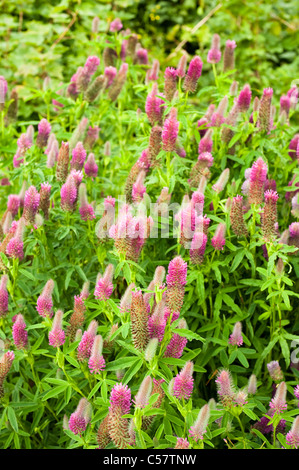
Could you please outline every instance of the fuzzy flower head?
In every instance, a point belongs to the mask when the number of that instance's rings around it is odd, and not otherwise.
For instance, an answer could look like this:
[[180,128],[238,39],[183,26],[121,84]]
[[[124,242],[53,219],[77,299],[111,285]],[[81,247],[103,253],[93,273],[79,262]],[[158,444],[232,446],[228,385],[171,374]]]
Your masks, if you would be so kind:
[[37,306],[36,308],[38,312],[42,317],[46,318],[47,316],[51,318],[53,314],[53,309],[52,311],[53,306],[52,295],[54,288],[54,282],[51,278],[46,284],[37,300]]
[[93,345],[91,350],[91,354],[89,359],[88,364],[89,369],[92,374],[99,374],[105,367],[105,360],[102,354],[103,344],[103,340],[101,335],[96,335],[94,339]]
[[156,124],[162,125],[163,106],[164,102],[162,98],[163,97],[158,96],[158,86],[156,82],[154,82],[151,92],[148,95],[146,99],[145,108],[146,113],[149,121],[152,126]]
[[[164,354],[165,357],[169,357],[180,358],[182,355],[185,347],[188,341],[185,337],[181,336],[177,333],[175,333],[175,329],[174,328],[174,332],[167,346],[166,350]],[[181,329],[187,329],[187,325],[186,320],[182,318],[179,322],[178,324],[178,328]]]
[[95,218],[95,215],[94,210],[92,205],[88,203],[86,185],[82,182],[79,187],[79,205],[80,203],[79,209],[80,215],[82,220],[91,220]]
[[28,341],[28,334],[26,330],[26,324],[24,320],[24,318],[22,314],[18,314],[14,320],[14,322],[12,328],[13,341],[17,349],[22,349],[27,347]]
[[78,191],[75,177],[74,175],[70,173],[67,178],[66,182],[62,185],[60,194],[61,196],[61,208],[65,211],[73,211],[75,207],[77,199]]
[[200,78],[202,71],[203,62],[199,56],[195,56],[191,61],[183,83],[183,87],[185,91],[193,93],[195,92],[197,88],[198,80]]
[[220,43],[220,37],[218,34],[214,34],[212,40],[211,48],[208,52],[207,58],[207,62],[210,63],[215,64],[219,62],[221,58]]
[[225,243],[226,224],[224,223],[219,223],[216,229],[214,236],[211,241],[212,246],[217,250],[222,251],[224,247]]
[[45,119],[43,119],[39,122],[38,127],[38,133],[36,141],[37,146],[41,148],[45,147],[47,145],[48,139],[50,135],[51,131],[51,126],[49,122]]
[[109,28],[110,32],[116,32],[120,31],[123,27],[123,25],[120,19],[119,18],[115,18],[110,24],[110,26]]
[[6,246],[6,254],[11,258],[17,258],[21,260],[24,258],[23,242],[23,238],[25,226],[25,220],[22,216],[18,222],[13,222],[11,227],[9,230],[8,235],[13,234],[12,238],[10,238]]
[[3,274],[0,280],[0,318],[4,316],[8,313],[8,297],[9,299],[7,288],[8,276],[5,274]]
[[92,412],[90,403],[84,398],[82,398],[79,402],[79,403],[75,411],[71,415],[68,423],[69,427],[69,428],[73,433],[77,435],[77,434],[81,435],[85,431],[87,426],[90,421]]
[[95,292],[94,294],[97,299],[101,300],[105,300],[105,301],[109,299],[112,293],[113,289],[113,285],[112,283],[114,271],[114,267],[111,263],[107,267],[103,276],[99,275],[96,283]]
[[190,436],[191,436],[196,443],[198,440],[203,440],[209,420],[210,416],[210,408],[208,404],[205,404],[200,410],[198,414],[197,418],[193,426],[192,425],[189,431]]
[[219,372],[215,381],[216,382],[218,395],[220,399],[224,406],[231,406],[233,402],[235,394],[234,387],[231,375],[229,371],[225,369],[223,369],[223,370]]
[[260,156],[253,164],[250,171],[248,197],[249,195],[249,203],[260,204],[263,202],[264,186],[267,178],[267,174],[268,168],[266,163]]
[[87,155],[82,142],[77,142],[76,146],[75,147],[72,152],[71,169],[80,170],[82,170]]
[[275,413],[279,414],[286,410],[287,409],[286,396],[287,392],[286,383],[284,382],[280,382],[277,387],[274,397],[270,402],[269,406]]
[[237,97],[237,102],[240,112],[247,112],[250,106],[252,92],[249,84],[246,84],[240,92],[238,98]]
[[62,328],[62,324],[63,314],[62,310],[57,310],[56,314],[55,314],[53,322],[51,331],[49,333],[49,344],[54,347],[59,347],[63,345],[65,341],[65,333]]
[[28,190],[25,192],[24,203],[24,207],[23,216],[27,223],[29,224],[33,224],[35,220],[35,216],[37,213],[39,207],[40,201],[40,195],[35,186],[30,186]]
[[175,151],[179,128],[179,123],[177,119],[177,112],[176,108],[172,108],[169,114],[165,120],[162,131],[162,142],[163,150],[169,152]]
[[269,374],[273,381],[278,382],[282,381],[283,379],[283,373],[280,366],[278,361],[271,361],[271,362],[267,364],[267,367]]
[[131,406],[131,391],[128,387],[127,385],[123,385],[122,383],[119,383],[115,385],[111,391],[110,398],[110,409],[120,408],[123,415],[129,413]]
[[243,343],[242,329],[242,325],[241,322],[236,322],[238,323],[235,323],[232,334],[230,336],[229,340],[229,344],[234,345],[241,346]]
[[89,359],[96,334],[98,326],[98,325],[97,321],[93,320],[92,320],[88,327],[88,328],[83,334],[77,349],[77,356],[79,361],[84,361],[85,359]]
[[135,397],[134,401],[135,407],[140,408],[145,408],[145,407],[148,403],[152,390],[152,379],[150,376],[146,376],[143,380]]
[[179,399],[183,399],[188,400],[192,394],[193,388],[193,384],[194,380],[192,376],[194,365],[192,361],[188,361],[184,367],[181,371],[174,379],[172,390],[173,395]]
[[287,433],[286,438],[287,444],[292,447],[298,449],[299,447],[299,416],[296,416],[294,420],[290,431]]

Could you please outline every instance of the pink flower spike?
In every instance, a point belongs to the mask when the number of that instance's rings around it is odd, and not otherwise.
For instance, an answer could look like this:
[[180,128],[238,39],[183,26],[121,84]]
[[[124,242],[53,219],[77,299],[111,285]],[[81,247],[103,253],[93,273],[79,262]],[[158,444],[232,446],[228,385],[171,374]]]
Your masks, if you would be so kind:
[[266,181],[268,168],[267,165],[260,156],[252,166],[250,173],[249,180],[249,203],[260,204],[263,202],[264,185]]
[[229,340],[229,344],[234,345],[241,346],[243,343],[242,329],[242,325],[241,322],[236,322],[238,323],[235,323],[232,334],[230,336]]
[[92,205],[88,203],[86,185],[82,182],[79,187],[79,203],[80,205],[79,209],[80,215],[82,220],[86,221],[89,220],[93,220],[95,217],[94,209],[93,209]]
[[[6,253],[9,257],[14,258],[19,258],[21,261],[24,257],[23,244],[23,237],[25,226],[25,220],[22,216],[17,223],[17,226],[14,233],[14,236],[11,238],[6,247]],[[14,229],[16,227],[10,227]]]
[[97,331],[98,326],[98,322],[94,320],[92,320],[88,327],[88,328],[83,334],[77,349],[77,357],[79,361],[84,361],[85,359],[89,359],[89,358],[91,354],[92,348]]
[[96,335],[94,339],[93,345],[91,350],[91,354],[88,362],[88,366],[91,374],[100,374],[101,371],[105,369],[105,360],[102,354],[103,344],[103,340],[101,335]]
[[87,399],[83,398],[79,401],[79,403],[74,413],[71,414],[68,424],[70,429],[73,433],[77,435],[77,434],[81,435],[85,431],[87,426],[90,421],[91,417],[91,406]]
[[208,52],[207,58],[207,62],[210,63],[215,64],[219,62],[221,58],[220,43],[220,37],[218,34],[214,34],[213,36],[211,48]]
[[38,127],[38,133],[36,141],[36,145],[41,148],[45,147],[47,145],[48,139],[50,135],[51,131],[51,126],[49,122],[45,119],[43,119],[39,122]]
[[194,381],[193,377],[192,377],[194,365],[192,361],[188,361],[185,365],[181,371],[174,379],[172,389],[172,393],[176,398],[188,400],[192,394]]
[[19,195],[13,194],[11,194],[8,196],[7,209],[10,213],[11,212],[13,219],[18,213],[19,209],[21,205],[21,201]]
[[51,331],[49,333],[49,344],[54,347],[59,347],[63,345],[65,341],[65,333],[62,328],[62,324],[63,314],[62,310],[57,310],[57,311],[54,318]]
[[73,174],[69,174],[65,183],[65,184],[62,185],[60,193],[61,197],[61,206],[62,210],[67,211],[72,211],[74,210],[77,199],[77,192],[78,194],[77,186],[75,178]]
[[115,18],[110,24],[110,29],[109,27],[110,32],[116,32],[120,31],[123,27],[123,25],[120,19],[119,18]]
[[292,447],[298,449],[299,447],[299,416],[296,416],[294,420],[290,431],[287,433],[286,438],[287,444]]
[[177,110],[174,108],[172,108],[168,116],[165,120],[164,125],[162,131],[162,142],[163,150],[168,152],[172,152],[176,150],[176,144],[178,135],[179,127],[179,123],[177,119]]
[[15,319],[12,328],[13,341],[17,349],[23,349],[27,347],[28,341],[28,334],[26,330],[26,324],[24,320],[24,318],[22,314],[18,314]]
[[0,318],[4,316],[8,313],[8,293],[7,288],[8,276],[5,274],[3,274],[0,280]]
[[52,308],[53,308],[52,294],[54,289],[54,282],[51,278],[46,284],[37,300],[37,304],[36,308],[38,312],[42,317],[46,318],[47,316],[51,318],[53,314]]
[[210,408],[208,404],[206,404],[201,408],[199,412],[196,420],[193,426],[192,425],[189,431],[190,436],[197,442],[199,440],[203,440],[209,420],[210,414]]
[[109,299],[113,291],[113,285],[112,283],[114,271],[114,266],[111,264],[109,264],[106,269],[104,274],[102,277],[99,273],[96,283],[95,291],[94,294],[97,299],[105,301]]
[[200,57],[199,56],[195,56],[191,61],[186,75],[184,81],[183,86],[184,90],[193,93],[195,92],[197,88],[198,80],[201,76],[203,63]]
[[144,408],[147,406],[152,390],[152,379],[148,374],[143,380],[135,397],[134,401],[135,407],[140,408]]
[[272,410],[276,413],[279,414],[286,410],[287,409],[286,396],[287,392],[286,383],[283,381],[278,384],[274,397],[271,401],[269,405]]
[[225,244],[225,238],[226,228],[226,224],[224,223],[220,223],[217,227],[215,233],[215,234],[211,241],[212,246],[217,250],[222,251]]
[[24,203],[24,209],[23,214],[24,218],[28,224],[33,224],[39,207],[40,201],[40,195],[35,186],[30,186],[28,190],[25,192]]
[[240,112],[247,112],[250,106],[252,92],[249,84],[246,84],[240,92],[238,98],[237,97],[237,102]]
[[82,142],[78,142],[72,152],[71,169],[80,170],[82,170],[87,155]]

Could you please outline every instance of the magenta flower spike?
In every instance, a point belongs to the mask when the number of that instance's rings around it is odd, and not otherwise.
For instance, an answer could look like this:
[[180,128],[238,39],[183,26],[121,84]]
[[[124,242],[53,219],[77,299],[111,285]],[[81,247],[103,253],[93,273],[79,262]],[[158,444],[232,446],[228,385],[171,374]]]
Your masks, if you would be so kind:
[[296,416],[292,424],[292,426],[290,430],[287,434],[286,436],[286,440],[287,444],[293,448],[299,449],[299,416]]
[[286,410],[287,409],[286,396],[287,392],[286,383],[283,381],[278,384],[275,394],[269,405],[270,407],[274,412],[275,413],[279,414]]
[[104,75],[107,79],[107,84],[106,86],[107,88],[111,86],[117,74],[117,70],[116,67],[112,66],[107,66],[104,71]]
[[224,247],[225,243],[226,224],[224,223],[219,223],[216,229],[214,236],[211,241],[212,246],[217,250],[222,251]]
[[99,137],[99,133],[101,129],[97,126],[91,127],[90,125],[87,131],[86,136],[84,140],[83,146],[88,149],[91,150],[98,139]]
[[203,262],[207,241],[207,235],[203,232],[199,231],[201,232],[195,232],[192,239],[190,251],[190,260],[192,264],[200,264]]
[[235,56],[234,51],[237,46],[235,41],[233,40],[227,40],[226,43],[224,52],[223,57],[223,71],[226,72],[235,68]]
[[243,197],[244,196],[238,195],[232,199],[232,203],[230,211],[230,219],[231,227],[236,236],[239,237],[243,236],[247,236],[248,232],[246,225],[245,225],[243,209]]
[[79,187],[79,192],[78,190],[79,196],[79,210],[81,218],[83,221],[92,220],[96,217],[95,216],[94,210],[92,205],[88,203],[87,196],[87,191],[85,183],[81,183]]
[[68,422],[69,428],[75,435],[79,434],[80,436],[86,430],[87,426],[90,421],[91,417],[91,406],[87,399],[83,398],[79,401],[76,411],[72,413]]
[[41,148],[42,148],[46,147],[51,131],[51,126],[49,122],[45,119],[43,119],[39,122],[38,127],[38,133],[36,141],[36,145]]
[[105,360],[102,354],[103,346],[103,340],[101,335],[96,335],[93,344],[90,357],[88,361],[88,366],[91,374],[100,374],[101,371],[105,369]]
[[174,379],[172,389],[172,393],[176,398],[188,400],[193,392],[194,381],[193,376],[194,363],[189,360],[185,365],[181,371]]
[[195,56],[191,61],[189,65],[189,67],[184,79],[183,85],[184,91],[193,93],[196,91],[198,83],[198,79],[200,78],[202,71],[203,62],[199,56]]
[[108,97],[113,101],[115,101],[118,97],[124,86],[127,79],[128,68],[128,64],[123,62],[114,80],[112,85],[109,88],[108,93]]
[[113,284],[114,266],[111,264],[109,264],[106,269],[104,274],[102,277],[99,273],[96,283],[95,291],[94,294],[97,299],[105,301],[109,299],[113,291]]
[[136,349],[144,351],[147,345],[149,340],[148,317],[148,313],[146,304],[143,296],[141,290],[136,290],[138,291],[132,292],[132,298],[130,315],[131,317],[131,328],[133,344]]
[[[164,357],[168,357],[179,358],[182,356],[184,349],[188,341],[187,338],[181,336],[177,333],[174,333],[167,346],[166,350],[164,354]],[[186,320],[182,318],[179,322],[178,324],[178,328],[181,329],[187,329],[187,325]]]
[[270,119],[271,117],[271,104],[273,93],[273,89],[271,88],[267,88],[263,90],[263,94],[261,99],[260,101],[258,113],[258,125],[260,129],[260,130],[265,131],[268,133],[270,131],[271,123]]
[[252,94],[251,89],[249,84],[246,84],[240,92],[238,97],[237,100],[237,104],[239,108],[240,112],[242,112],[244,113],[248,111],[250,106],[251,100],[251,96]]
[[61,182],[65,182],[68,174],[69,168],[69,143],[67,142],[62,142],[57,156],[56,177],[57,181]]
[[242,325],[241,322],[236,322],[234,326],[232,334],[230,336],[229,340],[229,344],[234,345],[241,346],[243,343],[242,329]]
[[264,189],[264,185],[266,181],[268,168],[267,165],[261,157],[256,160],[252,166],[250,173],[249,179],[248,200],[250,204],[261,204],[263,201]]
[[213,144],[212,136],[213,132],[213,129],[209,129],[201,139],[198,146],[198,154],[200,155],[204,153],[210,153],[211,155]]
[[179,127],[179,123],[177,119],[177,112],[176,108],[172,108],[169,114],[165,120],[162,131],[162,142],[163,150],[168,152],[172,152],[176,150],[176,145],[178,134]]
[[89,358],[91,354],[92,348],[97,331],[98,326],[98,322],[94,320],[92,320],[88,327],[88,328],[83,334],[77,349],[77,357],[79,361],[84,361],[85,359],[89,359]]
[[210,408],[208,404],[205,404],[200,410],[198,414],[197,418],[193,426],[190,427],[189,433],[192,438],[196,442],[200,440],[203,440],[208,424],[210,416]]
[[2,76],[0,76],[0,111],[2,111],[4,107],[5,100],[8,89],[8,87],[6,79]]
[[160,343],[163,339],[165,331],[166,323],[166,319],[164,315],[165,305],[165,301],[162,300],[159,304],[156,305],[154,311],[150,317],[148,319],[148,325],[149,337],[150,339],[157,338]]
[[11,194],[8,196],[7,209],[10,213],[11,212],[12,217],[14,218],[18,213],[19,209],[21,205],[21,201],[19,195],[13,194]]
[[73,211],[75,208],[76,203],[77,199],[78,191],[76,182],[75,177],[73,174],[69,174],[65,183],[62,185],[60,194],[61,196],[61,206],[62,210],[67,211]]
[[12,328],[12,333],[14,344],[15,345],[17,349],[23,349],[27,347],[28,343],[28,334],[26,330],[26,324],[24,320],[24,318],[22,314],[18,314],[14,320],[14,322]]
[[13,351],[6,351],[8,352],[4,353],[0,359],[0,397],[4,396],[3,384],[9,372],[15,357],[15,355]]
[[154,82],[151,91],[148,95],[146,99],[145,107],[145,111],[147,115],[149,121],[152,126],[156,125],[154,124],[162,125],[163,108],[164,102],[162,98],[158,96],[159,91],[158,90],[158,86],[156,82]]
[[109,435],[116,447],[120,449],[123,449],[127,447],[130,441],[129,428],[129,423],[127,419],[121,417],[125,414],[127,414],[130,412],[131,404],[131,391],[128,386],[121,383],[115,385],[111,391],[110,398],[110,404],[108,418],[108,427]]
[[224,407],[225,406],[231,406],[233,403],[235,395],[234,385],[233,384],[231,375],[229,371],[225,369],[223,369],[223,370],[219,372],[215,381],[217,386],[217,392],[220,399]]
[[51,332],[50,330],[49,335],[49,344],[54,347],[59,347],[63,345],[65,341],[65,333],[62,327],[63,311],[61,310],[57,310],[53,320]]
[[153,126],[151,129],[149,138],[148,151],[148,155],[150,159],[150,166],[153,166],[157,164],[156,158],[158,155],[161,149],[162,145],[162,127],[160,126]]
[[294,389],[294,393],[295,397],[299,400],[299,385],[297,385]]
[[277,234],[277,201],[279,197],[277,192],[270,189],[265,191],[264,195],[265,199],[265,204],[262,216],[262,231],[264,240],[270,242]]
[[40,315],[45,318],[48,317],[52,318],[53,313],[53,309],[52,311],[53,306],[52,295],[54,288],[54,282],[52,279],[48,280],[41,293],[37,300],[37,304],[36,308],[39,314]]
[[166,277],[167,286],[166,297],[166,303],[168,308],[173,311],[180,311],[182,307],[183,303],[185,288],[187,277],[187,263],[183,260],[181,256],[176,256],[169,264],[168,269],[168,273]]
[[6,316],[8,312],[8,300],[9,298],[7,288],[8,276],[5,274],[3,274],[0,280],[0,318]]
[[120,31],[123,27],[123,25],[120,19],[119,18],[115,18],[110,24],[110,26],[109,28],[110,32],[116,32]]
[[73,171],[73,169],[81,171],[83,168],[86,157],[87,154],[82,142],[78,142],[72,152],[71,168]]
[[214,34],[212,40],[211,48],[208,52],[207,58],[207,62],[210,63],[215,64],[219,62],[221,58],[220,43],[220,37],[218,34]]
[[35,217],[36,215],[39,207],[40,201],[40,195],[35,186],[30,186],[28,190],[25,192],[24,203],[24,207],[23,216],[27,223],[32,225],[33,223],[34,225]]
[[152,391],[153,383],[152,379],[148,374],[143,380],[135,397],[134,401],[135,407],[140,408],[145,408],[148,404],[149,399]]
[[158,59],[154,59],[151,69],[147,72],[146,79],[147,84],[150,81],[154,81],[158,80],[160,68],[160,64]]
[[216,111],[212,114],[209,126],[214,127],[219,127],[225,122],[225,118],[224,116],[226,112],[228,105],[228,98],[229,97],[225,96],[224,97],[220,102]]
[[138,203],[142,201],[143,197],[146,192],[146,186],[144,185],[145,175],[146,175],[145,171],[141,171],[138,176],[132,188],[132,199],[134,203]]
[[136,60],[138,64],[143,65],[148,65],[149,61],[148,57],[148,53],[147,49],[143,48],[138,48],[136,52]]
[[17,223],[17,227],[16,228],[13,236],[9,241],[6,247],[6,253],[9,257],[13,258],[17,258],[21,261],[24,257],[23,244],[23,236],[25,228],[25,221],[23,217],[21,217]]
[[168,67],[165,69],[164,78],[164,91],[165,97],[168,101],[172,101],[174,94],[177,89],[177,70],[172,67]]

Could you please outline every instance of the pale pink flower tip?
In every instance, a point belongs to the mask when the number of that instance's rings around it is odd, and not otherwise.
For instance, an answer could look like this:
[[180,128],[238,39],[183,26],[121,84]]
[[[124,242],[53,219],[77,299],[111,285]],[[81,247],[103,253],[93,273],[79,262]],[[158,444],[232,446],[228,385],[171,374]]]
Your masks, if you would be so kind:
[[194,380],[192,376],[193,372],[193,363],[189,360],[181,371],[174,379],[172,390],[173,395],[179,399],[183,399],[188,400],[192,394],[193,388],[193,384]]
[[269,405],[272,410],[274,410],[275,413],[279,414],[286,410],[287,409],[286,396],[287,392],[286,383],[281,381],[277,387],[274,397],[271,401]]
[[215,234],[211,241],[212,246],[217,250],[222,251],[224,247],[225,243],[226,224],[224,223],[219,223],[217,227],[215,233]]
[[233,333],[230,335],[229,342],[232,346],[233,345],[241,346],[243,343],[242,329],[242,325],[241,322],[237,322],[234,326]]
[[88,423],[89,423],[91,416],[91,406],[89,402],[84,398],[82,398],[79,402],[78,406],[77,406],[76,410],[70,417],[68,425],[69,425],[69,429],[75,434],[77,434],[81,435],[86,429]]
[[109,264],[107,267],[103,276],[98,275],[98,279],[97,280],[94,294],[97,299],[101,300],[105,300],[105,301],[109,299],[113,291],[113,287],[112,280],[113,280],[114,268],[112,264]]
[[117,18],[111,22],[110,25],[110,32],[116,32],[120,31],[123,27],[123,25],[120,19],[118,18]]
[[102,354],[103,344],[103,340],[101,335],[96,335],[93,344],[91,351],[91,354],[89,359],[88,364],[89,369],[92,374],[99,374],[105,367],[105,360]]
[[201,409],[198,414],[198,416],[193,426],[192,425],[189,431],[190,436],[197,442],[198,440],[202,440],[204,437],[209,420],[210,414],[210,408],[208,404],[205,404]]
[[55,315],[53,322],[51,331],[49,333],[49,344],[54,347],[58,347],[63,345],[65,341],[65,333],[62,328],[62,324],[63,312],[60,310],[58,310]]
[[286,437],[287,444],[298,449],[299,447],[299,416],[296,416],[296,417],[293,422],[291,429],[287,434]]

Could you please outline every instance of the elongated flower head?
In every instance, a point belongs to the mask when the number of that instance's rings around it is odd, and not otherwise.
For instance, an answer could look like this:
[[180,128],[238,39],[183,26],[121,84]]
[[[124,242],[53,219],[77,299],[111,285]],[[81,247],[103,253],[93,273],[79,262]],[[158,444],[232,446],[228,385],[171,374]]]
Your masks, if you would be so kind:
[[45,219],[48,219],[49,215],[50,201],[51,185],[49,183],[45,182],[41,184],[41,188],[39,194],[40,194],[40,198],[39,209],[42,210],[44,215]]
[[51,126],[49,122],[45,119],[43,119],[39,122],[38,127],[38,133],[36,141],[36,145],[41,148],[45,147],[47,145],[48,139],[50,135],[51,131]]
[[4,353],[0,359],[0,397],[2,393],[3,395],[2,385],[6,377],[9,372],[13,362],[15,358],[15,355],[13,351],[6,351],[8,352]]
[[[6,246],[5,250],[7,255],[11,258],[19,258],[21,261],[24,257],[23,242],[23,238],[25,227],[25,220],[22,216],[18,222],[13,222],[7,237],[9,240]],[[12,233],[14,235],[11,237]]]
[[286,437],[286,441],[288,445],[294,448],[298,449],[299,447],[299,416],[296,416],[293,422],[291,429],[287,434]]
[[57,181],[61,182],[65,182],[68,174],[69,168],[69,143],[67,142],[62,142],[57,156],[56,177]]
[[219,223],[217,226],[214,236],[211,241],[212,246],[217,250],[222,251],[224,247],[225,243],[226,224],[224,223]]
[[177,74],[178,77],[183,78],[184,78],[186,71],[187,61],[187,57],[186,53],[183,53],[183,54],[179,61],[178,66],[176,70]]
[[157,337],[154,337],[150,339],[144,353],[145,360],[148,362],[151,362],[155,356],[159,341]]
[[146,173],[142,170],[139,174],[136,180],[137,181],[133,184],[132,191],[132,198],[133,202],[137,203],[141,202],[146,191],[146,187],[144,184],[145,177]]
[[188,400],[192,394],[193,388],[193,384],[194,380],[192,375],[194,366],[193,362],[188,361],[184,367],[181,371],[174,379],[172,390],[173,395],[179,399],[183,399]]
[[128,387],[127,385],[123,385],[122,383],[118,383],[112,388],[110,396],[110,409],[116,408],[120,408],[122,413],[123,414],[127,414],[130,412],[131,404],[131,391]]
[[226,43],[224,52],[223,57],[223,71],[226,72],[235,68],[235,56],[234,51],[237,46],[235,41],[233,40],[227,40]]
[[72,152],[71,169],[80,170],[82,170],[86,157],[87,154],[82,142],[79,141],[76,145]]
[[105,301],[109,299],[113,291],[113,285],[112,283],[114,271],[114,267],[111,263],[107,267],[103,276],[99,275],[96,283],[95,292],[94,294],[97,299],[101,300],[105,300]]
[[230,172],[229,168],[225,168],[227,169],[223,170],[219,178],[216,183],[212,186],[212,189],[218,193],[222,192],[227,184],[227,183],[229,179]]
[[252,395],[256,394],[257,388],[257,378],[255,374],[252,374],[249,379],[248,384],[247,390],[249,395],[250,394]]
[[162,142],[163,150],[167,151],[168,152],[172,152],[176,150],[176,145],[178,134],[179,127],[179,123],[177,119],[177,112],[176,108],[172,108],[169,114],[165,120],[162,131]]
[[241,322],[236,322],[234,326],[232,334],[230,336],[229,340],[229,344],[234,345],[241,346],[243,343],[242,329],[242,325]]
[[36,308],[39,314],[40,315],[45,318],[46,317],[52,317],[53,313],[53,309],[52,311],[53,306],[52,295],[54,288],[54,282],[51,278],[46,284],[37,300],[37,306]]
[[145,109],[148,119],[151,125],[153,126],[156,124],[161,125],[162,123],[163,107],[164,102],[162,98],[158,96],[159,91],[158,90],[158,86],[156,82],[154,82],[151,91],[146,98]]
[[189,431],[190,436],[191,436],[196,443],[198,440],[202,440],[204,437],[209,420],[210,414],[210,408],[208,404],[205,404],[200,410],[198,414],[197,418],[193,426],[192,425]]
[[62,185],[60,194],[61,196],[61,207],[64,211],[68,211],[70,212],[74,210],[76,204],[78,193],[77,185],[76,182],[75,177],[73,174],[69,174],[65,183]]
[[240,92],[238,98],[237,97],[237,102],[240,112],[247,112],[250,106],[252,92],[249,84],[246,84]]
[[98,326],[98,322],[94,320],[92,320],[88,327],[88,328],[83,334],[77,349],[77,356],[79,361],[84,361],[85,359],[89,359],[89,358],[91,354],[92,348],[97,331]]
[[154,311],[148,320],[148,325],[149,337],[153,339],[157,338],[159,342],[161,342],[164,336],[166,324],[166,320],[164,314],[165,305],[165,301],[163,299],[160,303],[156,305]]
[[11,211],[12,217],[14,217],[17,215],[21,202],[19,195],[13,194],[11,194],[8,196],[7,209],[10,213]]
[[82,220],[86,221],[87,220],[92,220],[96,217],[95,216],[94,210],[92,205],[88,203],[87,196],[87,192],[86,185],[82,182],[79,187],[79,209],[80,215]]
[[69,428],[73,433],[77,435],[77,434],[81,435],[86,429],[91,417],[91,406],[89,402],[84,398],[82,398],[79,402],[79,403],[75,411],[71,415],[69,421]]
[[166,277],[167,286],[170,287],[181,286],[185,286],[187,277],[187,264],[183,259],[181,256],[177,256],[169,263],[167,276]]
[[8,300],[9,298],[7,288],[8,276],[5,274],[3,274],[0,280],[0,318],[4,316],[8,313]]
[[59,347],[63,345],[65,341],[65,333],[62,327],[63,312],[62,310],[58,310],[55,314],[53,322],[51,331],[49,333],[49,344],[54,347]]
[[251,168],[249,179],[249,192],[248,197],[249,203],[260,204],[263,202],[264,185],[266,181],[268,168],[266,163],[260,156],[253,164]]
[[198,146],[198,154],[200,155],[204,153],[211,153],[212,151],[213,146],[213,142],[212,138],[213,130],[214,129],[210,128],[201,139]]
[[30,186],[28,190],[25,192],[24,203],[24,207],[23,216],[27,223],[32,224],[34,223],[36,213],[37,213],[39,207],[40,201],[40,195],[35,186]]
[[149,62],[148,56],[148,52],[147,49],[143,48],[138,48],[136,52],[136,60],[138,64],[143,65],[147,65]]
[[270,131],[271,121],[270,122],[271,114],[271,104],[273,93],[273,89],[271,88],[267,88],[263,90],[263,94],[261,99],[260,101],[258,113],[258,125],[260,129],[260,130],[268,132]]
[[204,232],[200,231],[199,232],[195,232],[192,239],[190,251],[190,260],[192,264],[200,264],[203,262],[207,241],[207,236]]
[[271,241],[277,234],[276,228],[277,220],[277,201],[279,197],[277,192],[270,189],[264,193],[265,200],[265,204],[263,213],[262,218],[262,228],[263,236],[265,241]]
[[124,86],[127,79],[128,65],[127,63],[122,63],[120,68],[112,84],[109,88],[108,92],[108,96],[112,101],[116,101],[118,97]]
[[147,375],[143,380],[135,397],[134,401],[135,407],[140,408],[144,408],[148,403],[152,390],[152,380],[151,376]]
[[171,101],[177,88],[177,70],[171,67],[167,67],[165,70],[164,77],[165,82],[164,85],[164,90],[165,98],[169,101]]
[[189,65],[187,73],[186,73],[183,85],[184,90],[193,93],[195,92],[197,88],[198,80],[201,76],[203,63],[200,57],[199,56],[195,56],[191,61]]
[[231,375],[229,371],[225,369],[224,369],[219,372],[215,381],[217,385],[217,392],[220,399],[224,406],[231,406],[233,402],[235,393]]
[[266,365],[271,378],[276,382],[279,382],[283,380],[283,373],[280,366],[278,361],[272,361]]
[[102,354],[103,344],[103,340],[101,335],[96,335],[94,339],[93,345],[91,350],[91,354],[89,359],[88,364],[89,369],[92,374],[99,374],[105,367],[105,360]]
[[[166,350],[164,354],[165,357],[169,357],[180,358],[182,355],[185,347],[188,341],[185,337],[181,336],[177,333],[175,333],[175,329],[173,335],[168,344]],[[178,324],[178,328],[181,329],[187,329],[187,325],[186,320],[182,318],[179,322]]]
[[239,195],[235,196],[237,197],[233,197],[230,212],[230,218],[231,226],[233,231],[237,237],[246,236],[247,236],[248,232],[247,228],[245,224],[243,210],[243,196]]
[[220,43],[220,37],[218,34],[214,34],[212,40],[211,48],[208,52],[207,58],[207,62],[210,63],[215,64],[219,62],[221,58]]
[[14,320],[14,322],[12,328],[12,332],[14,344],[15,345],[17,349],[22,349],[27,347],[28,341],[28,334],[26,330],[26,324],[24,318],[22,314],[18,314]]
[[132,292],[131,313],[131,324],[132,338],[134,346],[139,350],[145,350],[149,340],[148,319],[148,314],[147,307],[145,303],[144,298],[141,291],[137,290],[136,292]]
[[272,410],[276,413],[279,414],[286,410],[287,409],[286,396],[287,392],[286,383],[284,382],[280,382],[277,387],[275,394],[269,405]]

